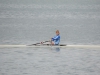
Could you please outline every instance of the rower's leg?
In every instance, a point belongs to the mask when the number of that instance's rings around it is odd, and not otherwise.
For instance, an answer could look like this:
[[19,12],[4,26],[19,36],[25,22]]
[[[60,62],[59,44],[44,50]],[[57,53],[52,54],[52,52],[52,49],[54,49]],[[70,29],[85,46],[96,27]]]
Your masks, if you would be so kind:
[[54,40],[53,42],[51,38],[50,40],[50,45],[55,45]]
[[54,41],[51,41],[51,45],[55,45]]

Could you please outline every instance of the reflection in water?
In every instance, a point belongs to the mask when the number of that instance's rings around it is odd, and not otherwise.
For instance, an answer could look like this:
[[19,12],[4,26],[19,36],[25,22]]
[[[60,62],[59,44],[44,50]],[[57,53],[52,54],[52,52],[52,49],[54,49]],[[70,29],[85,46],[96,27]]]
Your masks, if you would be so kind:
[[60,50],[60,48],[55,48],[55,49],[58,53]]
[[57,52],[61,51],[60,50],[60,48],[58,47],[56,48],[51,48],[51,50],[53,50]]

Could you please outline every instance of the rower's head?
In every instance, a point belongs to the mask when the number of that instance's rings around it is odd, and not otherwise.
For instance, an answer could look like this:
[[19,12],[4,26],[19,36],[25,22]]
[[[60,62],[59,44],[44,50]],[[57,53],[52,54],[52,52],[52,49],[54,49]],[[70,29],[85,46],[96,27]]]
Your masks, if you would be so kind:
[[60,34],[59,30],[56,30],[56,35],[59,35]]

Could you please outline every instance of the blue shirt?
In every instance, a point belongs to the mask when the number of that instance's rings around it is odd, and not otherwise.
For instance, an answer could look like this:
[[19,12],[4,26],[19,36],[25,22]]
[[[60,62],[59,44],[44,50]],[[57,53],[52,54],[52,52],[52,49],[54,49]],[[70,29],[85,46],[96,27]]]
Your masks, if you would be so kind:
[[56,35],[56,36],[52,38],[52,41],[54,41],[54,44],[57,45],[60,43],[60,35]]

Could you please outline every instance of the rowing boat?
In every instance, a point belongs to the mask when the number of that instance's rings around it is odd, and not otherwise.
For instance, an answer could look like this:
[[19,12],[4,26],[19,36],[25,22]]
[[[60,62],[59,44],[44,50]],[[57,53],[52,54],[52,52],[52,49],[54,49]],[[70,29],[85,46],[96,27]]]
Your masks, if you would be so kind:
[[35,48],[34,47],[40,48],[39,47],[41,48],[42,47],[46,48],[44,47],[53,47],[66,48],[96,48],[100,49],[100,45],[65,45],[67,44],[54,45],[50,46],[52,45],[44,44],[46,45],[0,45],[0,48],[20,48],[31,47]]

